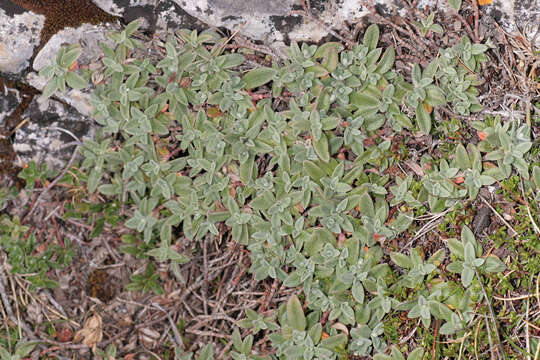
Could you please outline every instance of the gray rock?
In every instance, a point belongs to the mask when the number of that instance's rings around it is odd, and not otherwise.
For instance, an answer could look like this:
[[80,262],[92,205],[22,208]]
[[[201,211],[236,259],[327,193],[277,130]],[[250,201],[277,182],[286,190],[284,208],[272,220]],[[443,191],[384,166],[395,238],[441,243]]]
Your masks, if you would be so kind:
[[165,33],[169,31],[173,31],[184,28],[201,30],[209,27],[195,17],[192,16],[183,9],[173,0],[160,0],[156,8],[156,31]]
[[78,61],[82,65],[86,65],[95,60],[102,52],[99,42],[110,42],[105,35],[113,29],[102,26],[84,24],[77,28],[66,28],[54,34],[36,56],[33,65],[33,69],[37,71],[54,61],[57,53],[62,45],[80,44],[83,50],[81,56]]
[[[313,21],[290,13],[301,8],[297,0],[247,0],[241,1],[219,0],[173,0],[190,15],[211,26],[228,28],[232,31],[239,29],[241,34],[256,40],[261,40],[271,43],[277,41],[302,41],[317,42],[329,34],[328,29],[339,30],[344,29],[346,23],[353,24],[371,12],[364,5],[367,1],[359,0],[311,0],[312,12],[319,21]],[[538,0],[494,0],[492,4],[481,7],[481,11],[494,17],[506,31],[513,32],[519,29],[525,29],[526,35],[533,36],[539,23],[539,8]],[[388,16],[404,12],[403,3],[397,0],[373,0],[373,4],[379,13]],[[416,3],[418,8],[437,8],[444,12],[448,11],[447,2],[442,0],[421,0]],[[536,42],[540,43],[540,37]]]
[[156,21],[156,7],[158,6],[159,0],[91,0],[99,7],[110,14],[122,17],[127,22],[140,18],[144,18],[143,28],[154,30]]
[[81,140],[93,138],[98,125],[92,120],[82,115],[68,106],[54,100],[35,97],[23,114],[23,119],[28,119],[24,126],[17,130],[13,144],[14,149],[20,162],[25,163],[32,161],[39,163],[45,162],[49,168],[59,170],[63,168],[72,155],[76,145],[74,136]]
[[189,14],[173,0],[91,0],[99,7],[110,14],[122,17],[126,23],[139,18],[143,18],[142,28],[152,31],[165,32],[182,28],[187,28],[201,30],[209,26]]
[[[99,61],[102,51],[99,45],[102,41],[112,47],[112,41],[106,37],[112,26],[107,27],[87,24],[84,24],[77,28],[67,28],[58,32],[52,37],[34,59],[33,68],[36,72],[29,72],[26,77],[26,82],[37,89],[42,90],[47,83],[47,79],[38,75],[38,71],[55,59],[56,54],[62,45],[78,43],[82,48],[82,54],[78,60],[80,65],[88,65]],[[86,116],[90,116],[92,112],[92,108],[89,102],[90,95],[84,91],[74,89],[70,89],[63,94],[56,96],[68,104],[74,107],[77,111]]]
[[[494,0],[492,4],[482,7],[482,11],[492,17],[504,29],[509,33],[522,32],[530,39],[534,37],[536,32],[540,29],[540,0]],[[540,36],[536,36],[536,44],[540,46]]]
[[[75,89],[69,89],[65,93],[54,95],[59,99],[63,101],[71,106],[83,115],[87,116],[91,115],[93,110],[90,104],[90,93]],[[26,80],[28,84],[41,91],[45,86],[47,82],[47,79],[38,75],[36,72],[32,72],[27,75]]]
[[35,14],[31,12],[22,12],[14,6],[10,7],[0,8],[0,72],[9,73],[18,73],[25,69],[34,52],[34,49],[39,45],[41,33],[45,20],[44,16]]
[[[297,31],[302,22],[300,16],[294,16],[289,13],[293,10],[299,10],[298,1],[294,0],[251,0],[239,1],[217,0],[174,0],[185,12],[207,24],[217,27],[224,27],[234,31],[240,29],[241,34],[256,40],[263,40],[269,42],[288,40],[289,32],[295,30]],[[292,34],[292,40],[298,40],[298,37]],[[314,34],[316,38],[318,34]]]
[[[345,29],[346,24],[353,24],[371,12],[364,3],[373,3],[378,12],[386,16],[402,14],[406,11],[401,0],[310,0],[312,12],[319,21],[312,21],[293,12],[303,9],[299,0],[163,0],[92,0],[102,9],[114,15],[121,16],[128,22],[139,17],[145,18],[144,26],[147,30],[162,32],[171,29],[187,28],[199,30],[206,27],[225,27],[232,31],[240,29],[239,33],[254,40],[264,41],[268,44],[295,41],[319,42],[329,34],[329,29],[340,31]],[[525,29],[527,35],[532,36],[539,22],[539,0],[493,0],[492,4],[479,7],[482,12],[491,16],[508,32]],[[416,7],[423,9],[427,7],[438,9],[444,13],[449,11],[446,0],[417,0]]]
[[2,126],[9,115],[11,115],[20,103],[21,99],[19,91],[15,89],[13,89],[0,85],[0,126]]

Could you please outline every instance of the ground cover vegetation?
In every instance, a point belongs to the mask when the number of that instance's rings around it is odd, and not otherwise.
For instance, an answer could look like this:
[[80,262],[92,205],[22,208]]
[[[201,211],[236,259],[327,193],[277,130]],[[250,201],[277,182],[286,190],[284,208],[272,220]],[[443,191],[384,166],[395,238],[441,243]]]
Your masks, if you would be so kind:
[[[42,96],[49,97],[70,88],[86,88],[92,83],[93,119],[102,126],[96,139],[80,144],[81,163],[71,163],[55,181],[67,189],[58,222],[85,229],[88,239],[114,239],[115,257],[137,259],[138,268],[121,291],[138,293],[145,302],[125,301],[165,314],[163,333],[168,342],[156,345],[162,334],[150,327],[129,325],[138,331],[139,351],[161,359],[408,359],[538,359],[539,282],[540,278],[539,246],[540,158],[538,105],[532,97],[522,103],[514,102],[510,117],[502,101],[486,112],[482,104],[490,60],[500,48],[490,40],[479,41],[478,34],[459,13],[460,5],[453,0],[457,21],[462,20],[466,28],[444,46],[442,25],[434,22],[434,12],[417,23],[407,23],[410,41],[428,49],[429,57],[402,53],[403,46],[392,46],[381,30],[398,28],[381,18],[363,29],[358,41],[328,42],[318,45],[291,43],[286,60],[260,54],[261,46],[243,46],[215,31],[180,30],[161,43],[160,52],[148,54],[137,38],[138,21],[110,34],[111,44],[102,44],[103,56],[98,67],[91,70],[76,66],[82,50],[76,45],[62,48],[54,62],[39,73],[49,79]],[[61,286],[47,275],[68,265],[83,241],[65,241],[37,244],[38,234],[16,216],[3,213],[0,243],[15,280],[32,284],[31,290]],[[113,338],[102,342],[102,318],[96,309],[112,300],[105,290],[91,286],[87,291],[97,304],[75,334],[68,332],[69,346],[46,339],[27,344],[16,321],[1,336],[1,359],[20,359],[41,342],[58,348],[42,350],[41,355],[90,347],[98,358],[109,359],[134,356],[133,348],[123,349]],[[47,186],[48,170],[31,163],[20,174],[30,195],[36,185]],[[68,320],[65,314],[44,327],[53,339]],[[4,189],[2,199],[5,206],[21,196],[16,189]],[[109,275],[93,270],[89,282]],[[24,222],[40,203],[33,200]],[[488,212],[475,211],[480,203]]]

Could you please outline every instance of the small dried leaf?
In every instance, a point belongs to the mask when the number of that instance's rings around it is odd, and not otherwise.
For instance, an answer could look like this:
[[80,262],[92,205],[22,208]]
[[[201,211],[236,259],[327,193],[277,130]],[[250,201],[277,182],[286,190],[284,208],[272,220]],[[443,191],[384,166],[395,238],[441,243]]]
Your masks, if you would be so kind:
[[78,330],[73,338],[73,342],[76,343],[82,340],[82,343],[90,347],[95,351],[97,345],[102,339],[102,320],[98,313],[94,313],[93,316],[89,317],[85,322],[82,329]]
[[139,340],[144,347],[148,349],[152,349],[156,347],[160,337],[160,333],[152,329],[146,328],[141,328],[139,331]]
[[486,140],[487,136],[487,134],[485,132],[481,131],[477,131],[477,136],[478,134],[479,139],[483,141]]

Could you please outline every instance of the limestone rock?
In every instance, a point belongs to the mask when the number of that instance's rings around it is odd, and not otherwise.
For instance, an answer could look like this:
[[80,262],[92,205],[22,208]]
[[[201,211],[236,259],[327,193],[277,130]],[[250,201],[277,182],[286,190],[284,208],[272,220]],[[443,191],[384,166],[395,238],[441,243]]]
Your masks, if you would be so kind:
[[49,168],[58,170],[62,169],[72,156],[76,141],[70,133],[81,140],[93,138],[98,125],[92,120],[82,115],[73,109],[57,101],[35,97],[23,114],[23,119],[30,119],[21,128],[17,130],[13,144],[13,148],[22,163],[27,163],[33,160],[39,163],[45,162]]
[[109,42],[106,34],[113,29],[111,24],[111,28],[107,28],[103,26],[84,24],[77,28],[66,28],[53,35],[43,48],[38,53],[33,63],[33,69],[37,71],[54,61],[57,53],[62,45],[68,45],[78,43],[83,49],[82,54],[78,61],[82,65],[86,65],[97,58],[102,51],[99,45],[100,42]]
[[[298,41],[318,42],[329,34],[328,29],[343,30],[347,24],[353,24],[371,12],[363,5],[367,2],[361,0],[310,0],[312,14],[320,21],[312,21],[293,12],[303,9],[298,0],[247,0],[241,1],[219,0],[174,0],[178,7],[193,17],[213,27],[224,27],[253,39],[263,41],[269,44],[276,42]],[[480,11],[493,17],[506,31],[511,33],[517,30],[523,30],[529,36],[533,36],[539,23],[539,7],[538,0],[494,0],[491,4],[480,7]],[[402,1],[396,0],[371,0],[379,13],[386,16],[397,14],[403,14],[404,10]],[[422,9],[428,7],[440,10],[444,13],[449,11],[446,0],[419,0],[416,6]],[[181,23],[180,27],[189,27]],[[540,36],[536,42],[540,43]]]
[[[79,65],[85,66],[99,61],[102,51],[99,45],[102,42],[112,46],[112,41],[106,36],[109,31],[113,30],[111,25],[108,27],[84,24],[77,28],[67,28],[60,31],[52,37],[38,54],[33,63],[33,68],[36,72],[29,72],[26,77],[26,82],[37,89],[42,90],[47,83],[47,79],[38,75],[38,71],[55,59],[56,54],[62,45],[78,43],[82,48],[82,55],[78,58]],[[83,90],[69,89],[63,94],[59,94],[57,97],[74,107],[77,111],[86,116],[90,116],[92,112],[92,108],[89,102],[90,97],[88,93]]]
[[15,89],[9,88],[0,84],[0,127],[4,124],[5,119],[15,110],[21,101],[21,99],[19,91]]
[[208,26],[198,19],[189,14],[173,0],[160,0],[155,10],[156,18],[156,31],[161,32],[173,31],[184,28],[202,30],[208,28]]
[[112,15],[122,17],[127,23],[138,18],[143,18],[144,20],[143,28],[153,29],[156,21],[156,8],[160,0],[93,0],[94,3],[102,9]]
[[9,7],[0,7],[0,72],[9,73],[18,73],[24,70],[28,65],[28,63],[32,56],[35,48],[39,45],[41,32],[46,18],[31,12],[27,12],[13,5]]

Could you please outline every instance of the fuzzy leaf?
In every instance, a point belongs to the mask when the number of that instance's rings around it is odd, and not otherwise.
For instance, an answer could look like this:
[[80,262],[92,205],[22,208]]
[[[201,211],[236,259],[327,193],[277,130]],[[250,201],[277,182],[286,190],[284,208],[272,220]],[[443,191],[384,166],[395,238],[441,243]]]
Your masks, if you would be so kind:
[[311,72],[315,74],[315,77],[323,77],[329,74],[329,71],[324,67],[320,65],[314,65],[305,69],[306,74],[307,73],[311,73]]
[[200,353],[199,358],[199,360],[214,360],[213,344],[206,344],[208,345],[204,346]]
[[254,154],[250,154],[247,160],[240,164],[239,173],[241,182],[245,184],[249,184],[251,181],[255,165],[255,156]]
[[343,45],[339,43],[335,42],[328,42],[318,47],[318,48],[314,55],[314,59],[322,59],[321,64],[328,72],[332,72],[336,69],[339,62],[339,52],[343,49]]
[[367,28],[363,38],[363,45],[368,47],[370,51],[371,50],[375,49],[377,46],[379,38],[379,29],[377,25],[376,24],[372,24]]
[[328,140],[325,134],[323,132],[318,140],[313,139],[313,146],[316,153],[319,157],[320,159],[326,163],[330,160],[330,156],[329,149]]
[[414,265],[409,256],[396,252],[394,252],[390,254],[390,256],[393,262],[400,267],[408,269],[413,267]]
[[364,193],[361,197],[360,199],[359,206],[361,214],[366,216],[371,217],[375,216],[375,211],[373,202],[370,195],[368,193]]
[[537,189],[540,189],[540,167],[535,165],[533,168],[533,173],[532,171],[533,176],[533,180],[535,185],[536,185]]
[[363,112],[377,109],[379,106],[379,100],[376,98],[364,92],[361,93],[357,92],[352,92],[350,96],[350,102],[357,107],[359,111]]
[[486,257],[484,264],[482,266],[484,270],[490,272],[495,273],[504,271],[506,268],[505,264],[497,257],[495,255],[491,255]]
[[125,31],[127,36],[131,36],[142,24],[142,17],[131,22],[127,25],[126,24]]
[[322,334],[322,327],[321,323],[318,322],[311,326],[308,332],[308,334],[311,338],[314,344],[318,344],[319,340],[320,341]]
[[461,274],[462,282],[465,287],[467,287],[471,284],[475,274],[473,269],[467,266],[464,266],[462,271]]
[[74,89],[80,89],[84,88],[89,84],[86,80],[76,73],[72,71],[68,71],[66,75],[66,81],[68,85],[69,86]]
[[224,61],[223,62],[222,68],[227,69],[241,65],[244,61],[245,59],[243,55],[239,54],[226,54],[228,55],[223,55],[217,58],[216,60]]
[[60,66],[66,69],[70,67],[80,56],[82,54],[82,50],[80,46],[79,45],[73,46],[75,45],[71,45],[71,46],[67,48],[67,50],[62,56],[60,62]]
[[347,336],[344,334],[338,334],[325,339],[321,341],[320,346],[327,349],[335,351],[339,350],[341,348],[347,344]]
[[448,246],[452,254],[453,254],[461,259],[464,259],[464,247],[463,243],[453,238],[451,238],[447,240],[447,242]]
[[290,327],[298,331],[304,331],[306,328],[306,319],[303,311],[302,306],[297,296],[293,295],[289,300],[286,307],[287,313],[287,322]]
[[57,85],[56,78],[53,78],[49,80],[43,90],[42,95],[43,97],[48,98],[52,96],[56,91],[57,89]]
[[430,133],[431,127],[431,118],[430,116],[425,109],[422,103],[419,103],[416,109],[416,121],[419,127],[420,131],[427,135],[428,134]]
[[446,104],[446,100],[443,92],[442,89],[435,85],[428,85],[426,88],[426,102],[430,105],[434,107],[437,106],[445,105]]
[[394,48],[390,46],[385,51],[379,62],[377,67],[376,72],[380,74],[384,74],[390,70],[391,70],[394,64],[395,58],[395,52]]
[[241,351],[242,347],[242,342],[241,335],[237,327],[235,329],[233,332],[232,337],[233,345],[236,351]]
[[303,167],[306,172],[314,181],[319,182],[321,178],[325,177],[326,173],[315,163],[311,161],[307,160],[306,159],[303,163]]
[[460,9],[462,4],[462,0],[448,0],[449,5],[453,8],[452,9],[456,11],[457,12],[459,12]]
[[242,79],[243,85],[244,88],[249,89],[255,88],[263,85],[269,82],[273,79],[277,72],[277,70],[271,68],[265,67],[260,67],[262,68],[257,68],[247,73]]
[[355,282],[351,290],[354,298],[359,304],[363,304],[364,302],[365,292],[364,294],[364,289],[360,281],[356,281],[358,282]]
[[416,348],[416,349],[409,353],[407,360],[422,360],[424,354],[424,350],[421,348]]
[[468,154],[464,146],[461,143],[457,145],[456,150],[456,161],[459,168],[463,170],[472,168],[471,167],[471,162],[469,158]]

